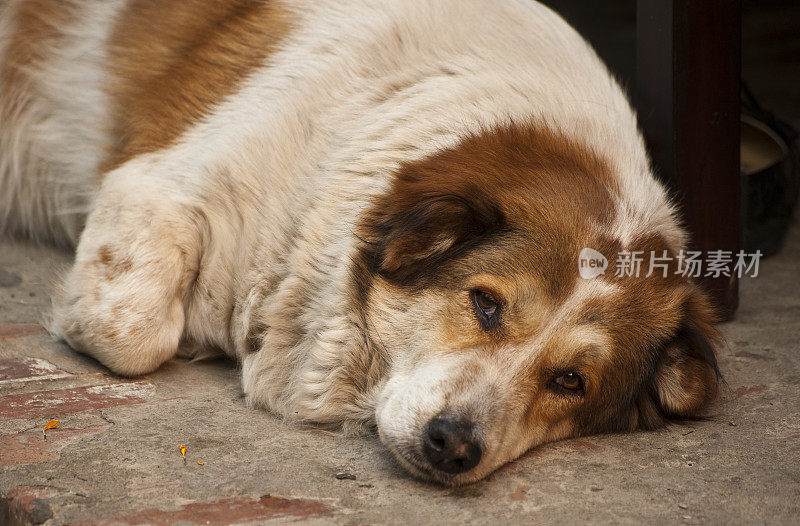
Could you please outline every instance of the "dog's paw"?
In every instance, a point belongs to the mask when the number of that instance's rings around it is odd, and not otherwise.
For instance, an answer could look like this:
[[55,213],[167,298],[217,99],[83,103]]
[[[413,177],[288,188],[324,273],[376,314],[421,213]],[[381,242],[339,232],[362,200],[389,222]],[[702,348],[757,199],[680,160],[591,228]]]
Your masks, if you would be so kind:
[[156,195],[153,203],[140,199],[132,203],[130,198],[107,194],[90,216],[78,247],[75,263],[54,302],[51,331],[76,349],[92,356],[118,374],[132,376],[150,372],[177,353],[184,328],[185,312],[184,301],[197,270],[200,249],[194,225],[179,213],[180,208],[165,209]]

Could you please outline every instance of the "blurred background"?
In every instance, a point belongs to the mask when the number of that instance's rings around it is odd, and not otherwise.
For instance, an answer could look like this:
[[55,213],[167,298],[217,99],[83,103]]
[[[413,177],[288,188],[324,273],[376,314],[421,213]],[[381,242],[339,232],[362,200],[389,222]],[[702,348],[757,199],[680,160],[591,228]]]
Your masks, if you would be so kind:
[[[797,128],[800,124],[800,0],[742,0],[743,19],[742,24],[742,79],[764,106],[774,112],[779,118],[789,121]],[[543,0],[546,4],[558,12],[588,39],[630,92],[634,89],[635,73],[636,0]]]

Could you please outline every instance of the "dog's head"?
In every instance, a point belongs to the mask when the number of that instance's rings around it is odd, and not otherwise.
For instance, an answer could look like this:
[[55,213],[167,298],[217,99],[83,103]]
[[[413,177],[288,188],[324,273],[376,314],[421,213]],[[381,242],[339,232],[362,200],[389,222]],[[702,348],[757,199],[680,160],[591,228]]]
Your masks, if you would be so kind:
[[[674,235],[666,235],[629,210],[607,165],[579,145],[547,130],[512,126],[465,139],[459,146],[401,168],[391,188],[364,216],[358,231],[364,242],[360,260],[362,279],[368,282],[364,303],[370,339],[385,350],[390,360],[388,378],[378,400],[376,419],[381,439],[413,473],[448,484],[461,484],[477,480],[538,444],[572,436],[659,426],[669,420],[693,417],[715,396],[717,381],[712,310],[703,292],[676,271]],[[606,273],[587,280],[579,274],[579,255],[584,248],[596,250],[611,262]],[[622,251],[644,253],[640,276],[617,276],[611,267]],[[666,277],[661,266],[648,277],[651,252],[667,259]]]

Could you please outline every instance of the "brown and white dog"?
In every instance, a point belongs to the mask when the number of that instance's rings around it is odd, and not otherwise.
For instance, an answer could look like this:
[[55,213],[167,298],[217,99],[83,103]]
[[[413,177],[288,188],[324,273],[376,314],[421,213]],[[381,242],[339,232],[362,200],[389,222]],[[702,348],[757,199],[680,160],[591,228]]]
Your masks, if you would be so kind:
[[77,248],[75,263],[54,303],[52,332],[123,376],[147,374],[178,353],[217,349],[241,361],[243,388],[249,403],[291,419],[355,430],[376,428],[383,442],[412,473],[450,485],[475,481],[534,446],[566,437],[661,426],[669,420],[696,416],[716,394],[713,313],[703,292],[671,267],[668,275],[580,277],[577,257],[589,247],[613,261],[621,250],[677,255],[686,238],[663,188],[653,177],[634,113],[619,86],[584,40],[550,9],[530,0],[13,0],[5,4],[0,27],[0,218],[4,232]]

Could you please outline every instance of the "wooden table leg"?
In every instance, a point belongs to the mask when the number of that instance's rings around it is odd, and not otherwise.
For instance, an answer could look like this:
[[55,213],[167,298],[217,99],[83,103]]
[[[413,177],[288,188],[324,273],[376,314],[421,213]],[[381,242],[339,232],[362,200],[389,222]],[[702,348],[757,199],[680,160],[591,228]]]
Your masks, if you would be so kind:
[[[739,163],[741,44],[741,0],[637,0],[637,44],[636,103],[656,171],[675,193],[692,236],[692,247],[705,255],[712,250],[732,251],[734,260],[742,245],[743,212]],[[738,283],[735,276],[703,279],[702,284],[709,290],[726,320],[732,317],[738,305]]]

